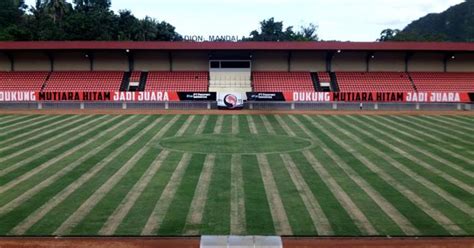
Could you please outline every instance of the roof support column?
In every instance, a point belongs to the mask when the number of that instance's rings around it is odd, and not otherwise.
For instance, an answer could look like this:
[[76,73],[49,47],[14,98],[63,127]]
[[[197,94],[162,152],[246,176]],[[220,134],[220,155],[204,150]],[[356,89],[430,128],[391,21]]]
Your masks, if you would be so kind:
[[448,64],[449,60],[453,59],[455,56],[455,54],[453,53],[449,53],[445,54],[445,55],[443,59],[444,72],[447,72],[448,70]]
[[335,52],[333,51],[329,51],[326,55],[326,72],[331,72],[332,70],[332,62],[335,55]]
[[15,63],[14,58],[12,54],[8,52],[4,52],[4,53],[8,59],[10,63],[10,69],[11,71],[15,71]]
[[366,72],[369,72],[370,70],[370,63],[371,61],[374,57],[374,52],[368,52],[366,58]]
[[172,72],[174,70],[173,65],[173,59],[172,52],[170,52],[168,53],[169,65],[169,71]]
[[129,72],[133,72],[134,70],[134,55],[132,51],[131,53],[131,51],[127,49],[126,52],[128,60],[128,68]]
[[53,52],[47,52],[47,54],[46,54],[50,62],[50,72],[53,72],[54,70],[54,57],[52,53]]
[[408,73],[409,71],[409,63],[411,59],[414,55],[414,53],[412,52],[407,52],[405,58],[405,72]]
[[287,64],[288,68],[287,69],[289,73],[291,70],[292,53],[290,50],[288,53]]

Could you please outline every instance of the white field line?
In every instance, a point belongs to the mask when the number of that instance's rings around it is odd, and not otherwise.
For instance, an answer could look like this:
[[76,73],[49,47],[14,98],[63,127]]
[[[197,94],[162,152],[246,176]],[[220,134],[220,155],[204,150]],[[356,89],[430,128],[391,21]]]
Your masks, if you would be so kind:
[[243,178],[242,165],[241,156],[237,154],[233,154],[231,161],[231,202],[230,227],[232,235],[243,235],[246,231],[246,223],[245,202],[245,198]]
[[208,199],[208,193],[211,180],[213,174],[213,170],[215,166],[215,162],[216,154],[210,154],[206,156],[204,164],[193,198],[192,202],[190,206],[186,221],[186,224],[184,228],[184,233],[187,235],[195,235],[199,234],[199,226],[202,222],[203,217],[206,203]]
[[[46,125],[40,128],[29,130],[31,131],[24,132],[19,135],[14,135],[16,136],[6,139],[2,139],[4,140],[0,141],[0,146],[13,140],[20,140],[24,143],[28,142],[29,141],[25,141],[24,137],[28,137],[30,134],[35,133],[35,135],[28,138],[28,139],[32,138],[36,138],[38,136],[43,135],[43,130],[47,130],[51,128],[53,126],[63,126],[69,124],[66,122],[68,122],[77,118],[79,118],[82,116],[72,116],[72,118],[67,118],[49,125]],[[21,142],[18,142],[14,144],[17,144]]]
[[[415,193],[408,188],[402,185],[389,174],[379,168],[371,161],[361,154],[355,151],[350,153],[361,162],[369,169],[394,188],[421,209],[434,220],[442,226],[449,232],[454,235],[461,235],[466,234],[460,227],[453,222],[441,212],[437,210]],[[384,207],[391,207],[391,209],[384,209],[394,222],[405,232],[412,230],[416,230],[408,220],[395,208],[390,204]],[[328,137],[336,143],[342,148],[346,150],[354,150],[338,137],[329,135]],[[329,133],[327,129],[322,125],[317,125],[313,119],[306,115],[304,117],[311,121],[312,125],[319,128],[323,132]],[[356,173],[353,169],[349,167],[352,172]]]
[[209,115],[205,115],[201,120],[201,121],[198,127],[195,132],[196,135],[198,135],[202,134],[208,121],[209,117]]
[[239,132],[239,120],[237,115],[233,115],[232,118],[232,126],[231,133],[234,134],[238,134]]
[[258,154],[257,158],[263,181],[265,190],[271,213],[275,229],[277,235],[292,235],[293,233],[281,198],[268,161],[266,155]]
[[[464,143],[470,145],[474,145],[474,142],[470,142],[469,139],[460,138],[459,136],[455,135],[450,135],[450,133],[455,133],[464,137],[466,136],[466,133],[459,132],[456,130],[452,129],[448,129],[441,125],[437,126],[431,122],[418,118],[411,116],[404,116],[408,119],[404,119],[398,116],[394,116],[394,118],[401,120],[411,122],[409,123],[418,127],[423,130],[428,130],[439,135],[453,139],[459,142]],[[435,125],[435,127],[432,126]],[[411,120],[406,120],[409,119]]]
[[331,192],[345,210],[346,212],[354,222],[355,224],[362,233],[367,235],[372,234],[377,234],[377,232],[365,215],[352,200],[350,197],[341,187],[310,151],[306,150],[303,154],[308,162],[312,165],[314,171],[319,175],[322,180],[327,186]]
[[[338,155],[335,153],[311,131],[306,128],[295,116],[289,116],[295,124],[303,130],[303,132],[314,140],[318,142],[321,148],[330,158],[336,162],[335,165],[342,169],[345,174],[366,193],[366,195],[372,199],[380,208],[383,211],[396,223],[405,223],[404,218],[392,204],[386,199],[377,191],[362,177],[348,164]],[[378,235],[378,232],[374,229],[367,229],[370,227],[366,225],[365,230],[368,235]],[[314,120],[310,119],[312,126],[319,126],[316,124],[314,124]],[[414,232],[416,230],[409,230]]]
[[262,115],[260,115],[260,117],[262,120],[265,127],[269,134],[275,135],[276,133],[274,129],[266,116]]
[[247,115],[247,120],[249,127],[250,133],[253,134],[257,134],[258,132],[257,127],[256,129],[256,125],[253,119],[253,116],[251,115]]
[[[156,142],[172,127],[179,118],[179,116],[176,116],[162,128],[136,153],[113,175],[98,189],[65,221],[62,224],[53,234],[56,235],[63,235],[71,232],[73,228],[83,220],[92,210],[120,181],[126,175],[151,148],[150,145]],[[157,126],[161,121],[160,119],[149,125],[142,131],[147,132],[157,127]]]
[[[5,175],[31,162],[38,158],[39,158],[50,152],[54,151],[59,148],[67,144],[72,140],[68,139],[65,139],[60,142],[56,144],[38,152],[31,156],[18,162],[13,165],[1,170],[0,171],[0,177]],[[75,128],[70,130],[70,132],[75,132],[75,135],[82,135],[90,133],[91,129],[86,129],[79,131],[81,132],[76,132],[76,130],[80,130],[85,126],[99,122],[107,116],[103,116],[95,120],[80,125]],[[22,150],[18,153],[23,154],[25,150]],[[0,194],[4,192],[0,189]],[[43,168],[44,166],[34,168]],[[74,149],[79,146],[77,146],[72,149]],[[9,158],[12,156],[6,156]],[[0,188],[3,189],[3,187]],[[54,158],[55,159],[58,157]],[[20,179],[15,179],[18,180]]]
[[[383,120],[387,121],[405,135],[410,137],[416,140],[424,143],[429,146],[439,149],[453,157],[454,157],[463,161],[469,164],[474,165],[474,161],[471,159],[450,150],[445,149],[441,146],[437,144],[445,144],[451,146],[453,145],[448,143],[447,143],[441,139],[428,133],[420,131],[409,126],[404,126],[397,122],[392,120],[385,117],[379,117]],[[425,139],[416,136],[418,135],[423,136],[434,140],[438,142],[438,143],[427,142]],[[402,131],[402,129],[407,129],[412,132],[416,133],[417,135],[415,135]],[[375,117],[373,120],[375,121]]]
[[[3,123],[2,125],[6,125],[0,127],[0,131],[2,131],[11,128],[12,126],[21,125],[21,124],[33,122],[39,118],[43,118],[45,116],[35,116],[32,119],[30,115],[26,115],[18,118],[13,119]],[[20,121],[17,120],[21,120],[22,121]]]
[[[15,128],[9,129],[8,129],[6,134],[18,131],[18,130],[27,129],[31,127],[36,125],[40,125],[51,120],[56,120],[62,117],[63,116],[58,115],[51,118],[50,117],[46,115],[36,119],[34,119],[30,122],[32,123],[28,123],[25,125],[17,124]],[[53,122],[52,124],[48,124],[50,125],[54,125],[55,123]]]
[[[72,148],[34,168],[22,175],[21,175],[8,183],[0,187],[0,194],[1,194],[9,190],[27,180],[35,175],[40,172],[48,168],[53,165],[57,162],[67,157],[90,144],[95,141],[97,141],[97,137],[101,137],[101,135],[93,138]],[[23,166],[37,158],[43,156],[47,152],[51,151],[68,143],[67,139],[66,141],[61,142],[65,144],[59,144],[60,146],[45,152],[38,153],[33,156],[14,165],[5,169],[0,172],[1,176],[2,176]],[[99,126],[89,130],[85,130],[77,134],[80,135],[85,135],[96,130],[101,127],[106,125],[119,117],[114,117]]]
[[172,202],[184,176],[186,170],[190,163],[193,154],[188,153],[184,153],[182,157],[161,195],[155,206],[153,211],[149,217],[145,226],[141,233],[142,236],[149,235],[153,235],[160,228],[164,218]]
[[110,236],[114,234],[117,229],[143,192],[154,176],[155,176],[170,153],[170,152],[164,150],[157,156],[155,160],[152,164],[137,182],[127,195],[111,215],[101,229],[98,234],[101,236]]
[[218,116],[214,130],[214,134],[220,134],[222,130],[224,118],[225,117],[221,115],[219,116]]
[[[464,168],[441,157],[417,146],[403,140],[392,135],[388,135],[391,139],[396,141],[404,146],[424,155],[445,165],[461,173],[471,177],[474,177],[474,173],[472,172],[466,171]],[[352,116],[348,117],[372,129],[379,130],[378,128],[377,128],[373,125],[366,122],[363,122]],[[385,126],[388,128],[395,131],[399,132],[399,130],[395,128],[389,126]],[[364,116],[361,116],[366,119],[368,119]]]
[[[335,129],[349,137],[353,140],[364,146],[371,151],[381,157],[388,162],[393,166],[411,178],[424,186],[428,189],[432,191],[451,204],[467,214],[474,218],[474,209],[464,202],[457,198],[453,196],[435,184],[431,182],[422,176],[409,169],[411,166],[406,166],[395,160],[386,154],[375,145],[372,145],[363,141],[362,139],[355,135],[342,128],[341,128],[331,121],[321,117],[331,126]],[[395,151],[399,154],[404,155],[405,153],[398,148],[391,145],[381,139],[379,142],[389,147]],[[361,133],[375,139],[376,137],[355,125],[351,126],[360,133]],[[344,123],[350,125],[346,121],[341,118],[340,120]]]
[[[7,156],[0,158],[0,163],[18,155],[42,146],[47,143],[55,139],[63,138],[64,137],[68,137],[70,134],[75,132],[75,131],[80,129],[79,127],[83,128],[82,127],[94,122],[95,120],[90,121],[92,120],[94,116],[89,116],[85,118],[80,118],[68,123],[65,126],[77,123],[81,121],[86,119],[87,121],[79,126],[75,126],[75,127],[64,132],[59,135],[50,137],[45,139],[44,140],[39,142],[34,145],[27,148],[28,149],[19,150]],[[15,143],[15,145],[8,146],[1,148],[0,147],[0,151],[2,151],[17,147],[30,141],[37,137],[35,136],[36,137],[32,137],[28,138],[21,142]],[[46,132],[42,133],[42,135],[46,135],[52,133],[61,129],[65,127],[62,124],[61,126],[53,128]],[[104,117],[100,117],[98,118],[102,118]]]
[[183,125],[178,131],[175,136],[178,137],[179,137],[183,136],[186,131],[187,130],[194,119],[196,117],[193,115],[191,116],[189,116]]
[[317,231],[318,235],[328,236],[330,235],[334,235],[334,232],[328,219],[315,196],[304,179],[290,155],[286,154],[280,154],[281,157],[290,176],[293,183],[296,187],[303,202],[312,220],[314,226]]
[[458,123],[456,120],[452,119],[445,119],[441,116],[435,116],[437,117],[429,116],[422,116],[424,117],[436,123],[436,122],[445,124],[457,129],[460,131],[469,132],[474,132],[474,129],[471,128],[462,123]]
[[[25,192],[7,204],[0,208],[0,216],[3,216],[19,206],[42,190],[67,174],[79,166],[85,161],[91,157],[101,152],[106,147],[114,143],[118,139],[119,139],[128,132],[144,122],[147,118],[142,119],[128,126],[114,137],[101,145],[85,154],[80,158],[68,166],[62,169],[53,175],[47,178],[33,188]],[[67,196],[80,186],[104,167],[106,164],[105,162],[101,163],[99,162],[96,166],[92,167],[89,171],[85,173],[78,179],[66,188],[64,189],[34,213],[29,216],[24,222],[32,222],[31,225],[37,222],[53,208],[66,198],[61,199],[60,196]],[[119,154],[124,151],[135,141],[140,137],[140,133],[131,140],[119,148],[119,152],[110,155]],[[100,135],[99,138],[106,134],[113,132],[113,130],[110,130]],[[135,119],[135,116],[125,123],[126,124]],[[102,161],[106,159],[111,160],[106,157]],[[122,127],[120,124],[117,128]]]
[[[415,122],[416,118],[412,121],[404,119],[398,116],[392,116],[395,118],[400,121],[408,122],[415,127],[412,128],[419,128],[420,132],[424,130],[428,132],[435,133],[438,135],[451,139],[464,144],[470,146],[474,145],[474,143],[469,142],[468,139],[462,139],[456,136],[447,134],[446,132],[443,132],[437,129],[426,126],[428,125],[423,125]],[[473,154],[470,150],[468,153]],[[455,144],[451,144],[452,147]]]
[[275,116],[276,119],[280,125],[284,130],[290,137],[296,137],[296,135],[293,131],[288,125],[281,117],[282,116],[276,115]]

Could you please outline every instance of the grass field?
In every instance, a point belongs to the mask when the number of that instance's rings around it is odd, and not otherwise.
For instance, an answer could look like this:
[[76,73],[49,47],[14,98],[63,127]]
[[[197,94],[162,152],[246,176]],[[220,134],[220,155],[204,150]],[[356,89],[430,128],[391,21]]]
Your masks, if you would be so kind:
[[157,235],[172,236],[210,234],[357,236],[389,235],[394,236],[474,236],[474,116],[359,116],[253,115],[91,115],[29,116],[0,115],[0,235]]

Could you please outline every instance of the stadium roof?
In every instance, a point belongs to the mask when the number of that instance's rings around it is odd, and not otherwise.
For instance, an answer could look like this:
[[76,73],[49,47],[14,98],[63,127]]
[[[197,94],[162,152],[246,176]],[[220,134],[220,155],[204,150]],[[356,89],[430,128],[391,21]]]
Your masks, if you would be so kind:
[[339,50],[362,51],[433,51],[456,52],[470,52],[474,51],[474,43],[433,42],[132,42],[114,41],[110,42],[104,41],[40,41],[36,42],[0,42],[0,50],[118,50],[125,49],[134,50],[286,50],[284,51],[292,50],[335,51]]

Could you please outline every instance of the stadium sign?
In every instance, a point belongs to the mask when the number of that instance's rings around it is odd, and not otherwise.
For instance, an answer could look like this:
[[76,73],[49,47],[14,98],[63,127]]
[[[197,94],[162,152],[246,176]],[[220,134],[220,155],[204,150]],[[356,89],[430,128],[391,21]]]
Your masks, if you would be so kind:
[[245,39],[245,36],[233,35],[210,35],[206,36],[202,35],[184,35],[183,38],[184,41],[201,42],[211,42],[220,41],[233,42],[237,42],[242,40]]

